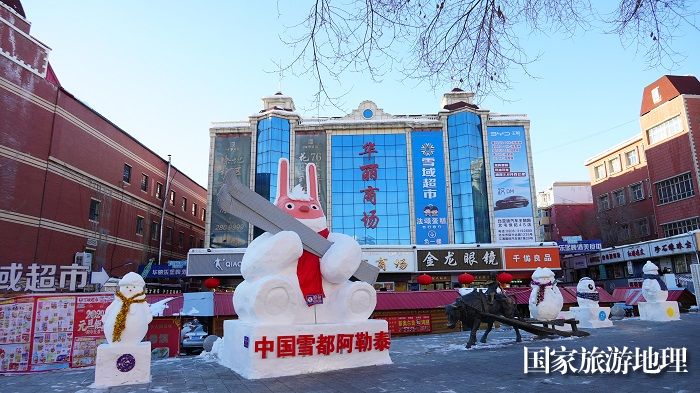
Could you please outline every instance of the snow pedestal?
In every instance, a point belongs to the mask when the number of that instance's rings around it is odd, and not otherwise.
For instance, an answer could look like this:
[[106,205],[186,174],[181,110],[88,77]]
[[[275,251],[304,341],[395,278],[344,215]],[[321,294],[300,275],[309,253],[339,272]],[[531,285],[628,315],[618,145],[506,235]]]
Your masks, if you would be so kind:
[[96,388],[135,384],[144,384],[150,382],[151,370],[151,343],[147,341],[136,344],[117,343],[111,344],[102,344],[98,346],[97,351],[95,369],[95,383],[91,386]]
[[680,320],[678,304],[676,301],[670,301],[650,302],[639,302],[638,307],[641,320],[658,321],[665,321]]
[[390,339],[387,320],[371,320],[357,322],[330,324],[267,325],[233,320],[224,321],[223,347],[219,351],[222,364],[247,379],[255,379],[286,376],[392,363],[389,354]]
[[610,312],[610,307],[601,307],[571,307],[569,311],[573,318],[579,321],[577,327],[588,328],[604,328],[613,326],[613,322],[607,318]]

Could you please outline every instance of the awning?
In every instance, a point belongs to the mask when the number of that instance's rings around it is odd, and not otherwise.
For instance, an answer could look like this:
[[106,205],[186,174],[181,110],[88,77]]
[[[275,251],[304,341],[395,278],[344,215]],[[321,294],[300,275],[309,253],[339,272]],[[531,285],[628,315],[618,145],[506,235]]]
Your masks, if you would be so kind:
[[[599,295],[599,302],[606,303],[613,303],[617,301],[622,301],[620,300],[616,300],[617,298],[609,294],[606,290],[601,287],[595,287]],[[574,303],[576,303],[576,286],[570,286],[567,287],[562,288],[574,297]]]
[[232,316],[236,315],[233,304],[233,292],[218,292],[214,294],[214,316]]
[[435,291],[422,291],[400,292],[377,292],[377,305],[374,311],[405,310],[426,309],[443,308],[445,305],[454,303],[460,294],[455,290],[437,290]]

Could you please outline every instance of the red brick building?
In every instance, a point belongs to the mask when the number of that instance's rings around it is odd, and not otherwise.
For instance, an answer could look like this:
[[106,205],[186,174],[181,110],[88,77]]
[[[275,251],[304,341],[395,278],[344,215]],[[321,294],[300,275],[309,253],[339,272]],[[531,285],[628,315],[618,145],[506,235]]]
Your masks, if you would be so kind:
[[[207,190],[172,166],[169,181],[165,181],[169,163],[120,128],[80,101],[61,86],[48,61],[49,48],[29,34],[30,27],[19,0],[0,0],[0,292],[25,290],[31,264],[56,266],[40,274],[58,276],[62,266],[71,265],[77,252],[88,252],[92,257],[92,270],[104,268],[111,276],[120,276],[152,258],[158,258],[162,209],[165,204],[162,243],[162,261],[186,259],[188,248],[203,246]],[[36,274],[41,267],[33,267]]]
[[587,182],[554,182],[548,190],[539,192],[537,197],[538,211],[538,224],[541,241],[561,241],[567,237],[580,236],[582,240],[595,240],[600,239],[600,234],[596,219],[595,207],[591,198],[591,185]]

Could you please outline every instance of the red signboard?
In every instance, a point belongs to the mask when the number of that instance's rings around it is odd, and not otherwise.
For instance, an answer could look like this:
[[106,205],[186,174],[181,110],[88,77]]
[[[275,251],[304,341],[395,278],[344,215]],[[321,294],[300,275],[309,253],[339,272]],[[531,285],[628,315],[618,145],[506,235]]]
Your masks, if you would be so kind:
[[506,270],[534,270],[539,267],[553,269],[561,269],[559,251],[559,247],[535,247],[531,248],[504,248],[504,261]]
[[145,338],[150,341],[153,349],[159,348],[156,357],[161,358],[178,356],[179,352],[180,334],[179,320],[175,318],[156,318],[149,325],[148,331]]
[[380,317],[388,322],[389,330],[391,334],[412,333],[427,333],[432,331],[431,324],[431,319],[430,315],[406,315],[402,316],[390,316]]
[[97,347],[101,344],[106,342],[103,331],[102,318],[106,309],[113,300],[115,295],[89,295],[85,296],[77,296],[76,301],[74,331],[74,339],[71,354],[71,367],[81,367],[94,365],[96,356]]

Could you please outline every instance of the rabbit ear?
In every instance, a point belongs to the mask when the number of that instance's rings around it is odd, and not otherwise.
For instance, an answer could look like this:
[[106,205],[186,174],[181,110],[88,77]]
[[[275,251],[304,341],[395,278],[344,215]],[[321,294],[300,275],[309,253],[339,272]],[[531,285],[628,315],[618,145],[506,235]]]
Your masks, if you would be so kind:
[[307,191],[311,198],[318,201],[318,188],[316,168],[315,164],[309,163],[306,167],[306,173]]
[[287,197],[289,190],[289,173],[288,169],[290,164],[286,158],[280,158],[278,165],[277,182],[276,201],[280,199],[280,197]]

